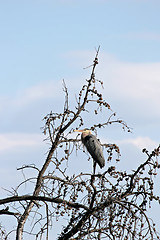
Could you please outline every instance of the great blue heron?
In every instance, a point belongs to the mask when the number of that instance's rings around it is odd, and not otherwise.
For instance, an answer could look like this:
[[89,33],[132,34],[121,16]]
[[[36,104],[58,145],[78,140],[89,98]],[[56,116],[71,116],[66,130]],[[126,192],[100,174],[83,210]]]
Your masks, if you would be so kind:
[[93,172],[95,175],[95,172],[96,164],[97,162],[101,169],[102,168],[105,166],[105,160],[103,154],[102,148],[100,143],[97,139],[91,132],[89,129],[85,129],[81,130],[73,130],[76,132],[82,132],[81,137],[82,142],[85,146],[92,157],[94,161],[93,168]]

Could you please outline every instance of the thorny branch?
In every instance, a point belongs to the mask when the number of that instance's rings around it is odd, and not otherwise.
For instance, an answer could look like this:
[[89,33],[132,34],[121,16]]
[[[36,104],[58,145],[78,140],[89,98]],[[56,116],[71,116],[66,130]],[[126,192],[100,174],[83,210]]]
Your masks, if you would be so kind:
[[[132,129],[122,120],[116,118],[116,114],[112,112],[110,105],[104,100],[102,95],[97,89],[97,83],[103,87],[103,82],[95,78],[95,71],[98,61],[99,47],[91,67],[91,73],[90,77],[82,87],[76,99],[76,104],[75,109],[70,109],[68,90],[63,80],[63,89],[65,96],[64,108],[62,113],[51,112],[44,117],[44,123],[43,132],[50,144],[50,148],[45,161],[41,169],[33,165],[24,165],[16,170],[22,170],[24,180],[16,188],[8,192],[10,196],[4,199],[0,199],[1,215],[13,215],[18,221],[16,232],[16,240],[22,240],[24,234],[28,234],[30,238],[38,240],[45,236],[46,240],[50,239],[50,228],[60,219],[67,219],[64,226],[57,235],[57,240],[74,239],[108,239],[112,240],[117,239],[123,240],[146,239],[159,239],[159,235],[156,230],[154,223],[148,217],[146,211],[150,207],[153,200],[160,203],[160,198],[154,194],[154,179],[160,166],[158,162],[158,157],[160,153],[160,146],[149,153],[145,148],[143,151],[147,157],[146,161],[137,167],[135,171],[131,173],[118,170],[113,161],[115,157],[116,162],[120,161],[120,149],[115,143],[106,143],[102,144],[103,150],[107,160],[105,169],[99,173],[92,175],[91,169],[84,173],[81,170],[77,173],[70,169],[69,161],[75,158],[74,152],[77,153],[76,158],[78,158],[78,151],[85,151],[78,136],[74,138],[72,134],[74,128],[78,129],[87,124],[86,117],[90,109],[90,104],[94,105],[94,109],[93,114],[90,118],[99,122],[90,123],[87,127],[96,133],[100,129],[108,127],[112,124],[119,124],[130,133]],[[19,194],[24,186],[33,189],[33,193]],[[29,169],[35,170],[35,177],[26,177],[25,172]],[[29,230],[25,229],[27,219],[31,221],[31,226]],[[102,112],[102,108],[105,116],[105,122],[100,122]],[[5,235],[7,239],[12,233],[12,231]],[[83,157],[88,156],[83,154]]]

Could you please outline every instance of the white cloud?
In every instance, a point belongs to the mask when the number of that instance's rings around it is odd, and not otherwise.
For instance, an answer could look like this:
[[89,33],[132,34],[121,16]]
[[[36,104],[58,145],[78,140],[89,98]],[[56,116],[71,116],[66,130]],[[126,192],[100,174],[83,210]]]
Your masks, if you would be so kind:
[[[130,103],[131,102],[140,103],[141,107],[145,107],[152,108],[151,110],[155,109],[156,113],[159,114],[157,110],[157,103],[160,102],[160,96],[159,92],[160,86],[160,62],[156,63],[133,63],[123,62],[119,60],[114,56],[106,53],[104,54],[100,52],[99,57],[99,64],[96,70],[96,77],[104,81],[104,89],[103,94],[107,101],[108,97],[117,101],[126,102]],[[62,84],[62,80],[57,81],[53,80],[55,81],[44,82],[26,89],[20,93],[16,93],[15,96],[8,98],[6,97],[1,100],[2,106],[0,104],[0,110],[5,110],[7,105],[16,107],[16,106],[20,107],[47,99],[58,99],[58,101],[63,98]],[[76,51],[74,52],[70,52],[64,56],[67,60],[68,64],[76,65],[76,69],[81,68],[81,73],[77,72],[83,76],[77,76],[76,79],[73,77],[66,81],[70,94],[69,98],[74,99],[77,88],[85,84],[85,79],[89,77],[91,68],[84,70],[82,68],[89,66],[93,61],[95,55],[95,51]]]
[[[128,119],[130,121],[129,125],[133,126],[140,122],[144,122],[144,124],[151,124],[155,126],[155,122],[157,124],[156,128],[158,129],[160,115],[160,111],[157,110],[157,106],[160,101],[160,96],[159,92],[160,86],[160,63],[129,63],[120,61],[114,56],[106,53],[104,54],[100,52],[99,57],[99,64],[96,70],[96,77],[104,81],[104,90],[101,89],[105,99],[118,114],[117,115],[128,122]],[[3,131],[7,130],[7,124],[13,126],[17,126],[16,132],[21,127],[21,131],[26,128],[27,130],[34,129],[37,123],[37,119],[41,120],[43,118],[43,114],[47,114],[50,110],[57,111],[63,108],[64,96],[62,89],[62,81],[56,81],[44,82],[26,89],[22,93],[17,93],[10,98],[4,97],[1,102],[0,109],[2,117],[1,124]],[[71,63],[76,64],[76,69],[81,68],[81,71],[76,78],[73,77],[66,81],[67,87],[68,85],[70,105],[74,105],[76,91],[85,83],[85,79],[90,75],[91,67],[83,71],[83,68],[91,64],[95,55],[94,51],[81,52],[77,51],[75,52],[71,52],[63,57],[68,58],[67,63]],[[80,80],[81,73],[84,74]],[[117,104],[115,108],[112,103]],[[41,123],[38,122],[40,128]]]
[[139,137],[141,136],[134,138],[130,138],[122,140],[117,141],[118,144],[120,145],[127,144],[131,144],[135,146],[141,150],[145,148],[148,150],[152,150],[157,147],[158,147],[158,146],[160,143],[157,142],[148,137]]
[[17,150],[23,147],[24,148],[32,147],[36,147],[41,146],[43,142],[42,143],[43,138],[42,134],[36,134],[12,133],[6,133],[4,134],[0,134],[0,152],[3,151],[16,150],[17,148]]
[[55,99],[59,94],[60,90],[62,90],[62,81],[56,81],[52,80],[54,81],[43,82],[34,86],[30,86],[32,87],[26,89],[21,93],[18,94],[15,98],[15,99],[14,103],[19,105],[28,104],[29,104],[35,101],[39,101],[39,100],[51,98]]
[[57,98],[60,94],[60,91],[63,95],[62,88],[62,80],[58,81],[52,80],[54,81],[48,81],[42,82],[36,85],[32,86],[29,87],[23,90],[17,92],[12,96],[0,96],[0,110],[1,110],[5,109],[8,105],[11,106],[13,105],[14,107],[19,106],[21,106],[33,103],[37,101],[39,101],[47,99],[53,99]]
[[160,99],[159,88],[160,90],[160,62],[156,63],[133,63],[123,62],[112,58],[110,63],[107,55],[103,55],[102,59],[100,63],[98,74],[104,80],[105,86],[105,90],[108,94],[114,98],[121,98],[130,100],[130,99],[147,101],[152,102]]
[[[101,90],[106,100],[109,99],[112,108],[112,102],[116,103],[116,107],[118,104],[120,108],[115,110],[121,112],[125,109],[126,112],[125,115],[129,114],[133,116],[140,116],[140,118],[146,121],[152,118],[152,121],[160,118],[160,111],[157,110],[157,105],[160,101],[160,62],[142,63],[128,62],[124,62],[118,59],[113,55],[106,53],[100,51],[99,56],[99,64],[96,69],[96,77],[104,82],[104,90]],[[74,64],[76,69],[80,67],[86,67],[93,63],[93,60],[96,52],[92,51],[73,51],[64,56],[69,59],[68,63],[69,62]],[[87,68],[89,69],[84,70],[84,81],[90,74],[91,68]],[[74,84],[76,81],[74,79],[69,81],[73,83],[72,87],[75,88]],[[77,82],[83,84],[80,80]]]
[[[103,53],[99,52],[99,64],[96,69],[96,77],[104,82],[105,91],[107,95],[111,96],[115,99],[119,98],[137,100],[146,100],[151,101],[160,100],[160,96],[159,92],[160,86],[160,62],[152,63],[144,63],[124,62],[118,59],[113,55],[107,53]],[[91,51],[76,51],[74,52],[69,52],[67,56],[66,54],[64,58],[68,58],[70,63],[80,67],[86,67],[92,64],[95,56],[95,52]],[[85,70],[84,73],[88,78],[88,74],[91,72],[91,68],[87,69],[89,70]]]
[[[18,131],[18,129],[13,128],[19,127],[23,125],[23,130],[30,123],[30,129],[38,119],[40,122],[44,115],[51,111],[53,106],[57,110],[58,106],[64,101],[62,86],[62,81],[56,81],[52,80],[54,81],[43,82],[20,91],[16,92],[11,96],[0,96],[0,103],[1,125],[1,131],[6,131],[6,129],[8,133],[7,127],[9,124],[9,129],[12,125],[12,131]],[[31,120],[32,122],[33,124],[31,124]]]

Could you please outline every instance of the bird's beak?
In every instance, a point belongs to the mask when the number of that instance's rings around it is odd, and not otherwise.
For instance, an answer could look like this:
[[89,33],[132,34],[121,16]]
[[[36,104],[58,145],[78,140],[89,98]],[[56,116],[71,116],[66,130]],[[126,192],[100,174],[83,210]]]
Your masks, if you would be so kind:
[[74,130],[74,132],[83,132],[83,130]]

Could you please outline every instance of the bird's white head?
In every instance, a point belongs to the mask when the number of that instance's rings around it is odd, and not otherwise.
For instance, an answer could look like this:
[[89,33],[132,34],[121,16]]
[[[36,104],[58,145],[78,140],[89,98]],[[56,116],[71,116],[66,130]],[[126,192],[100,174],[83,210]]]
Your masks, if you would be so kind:
[[74,132],[81,132],[82,134],[82,138],[83,138],[91,134],[91,130],[90,130],[86,128],[82,130],[74,130]]

